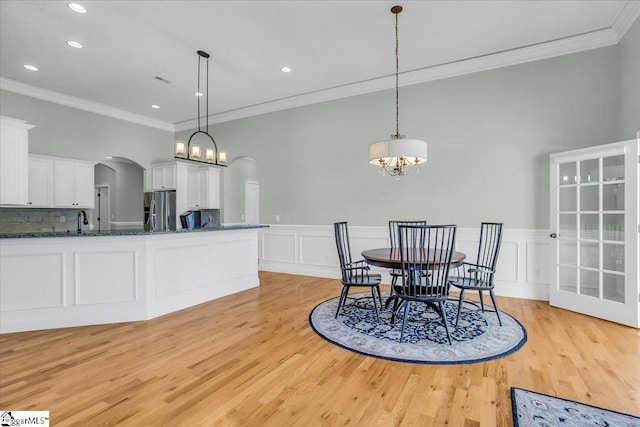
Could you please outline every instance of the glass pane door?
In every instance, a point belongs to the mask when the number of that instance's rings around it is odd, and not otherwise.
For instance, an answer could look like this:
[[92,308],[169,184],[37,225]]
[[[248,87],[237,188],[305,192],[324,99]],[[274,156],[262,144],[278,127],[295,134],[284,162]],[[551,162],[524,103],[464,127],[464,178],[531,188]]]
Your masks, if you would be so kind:
[[[554,272],[550,292],[550,304],[628,324],[638,323],[638,235],[633,224],[637,223],[638,177],[637,160],[638,143],[635,139],[629,144],[620,143],[603,146],[602,150],[594,148],[553,155],[551,165],[551,228],[554,236],[553,254]],[[630,322],[621,321],[619,317],[621,312],[629,312]],[[630,247],[633,259],[627,259]],[[634,229],[625,232],[630,223]]]

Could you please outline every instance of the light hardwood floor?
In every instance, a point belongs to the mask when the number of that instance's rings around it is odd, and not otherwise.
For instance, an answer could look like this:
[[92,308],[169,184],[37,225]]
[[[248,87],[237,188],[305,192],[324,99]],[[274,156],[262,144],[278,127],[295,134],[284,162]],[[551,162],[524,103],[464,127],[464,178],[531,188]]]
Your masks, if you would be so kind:
[[546,302],[499,297],[500,308],[518,319],[528,330],[528,342],[516,353],[493,361],[464,365],[420,365],[386,361],[355,354],[324,341],[310,329],[307,315],[317,303],[338,295],[342,285],[335,280],[262,272],[260,287],[149,321],[0,335],[0,410],[49,410],[53,426],[81,425],[172,426],[220,425],[239,426],[398,426],[512,426],[510,387],[516,386],[625,412],[640,414],[640,332],[635,329],[550,307]]

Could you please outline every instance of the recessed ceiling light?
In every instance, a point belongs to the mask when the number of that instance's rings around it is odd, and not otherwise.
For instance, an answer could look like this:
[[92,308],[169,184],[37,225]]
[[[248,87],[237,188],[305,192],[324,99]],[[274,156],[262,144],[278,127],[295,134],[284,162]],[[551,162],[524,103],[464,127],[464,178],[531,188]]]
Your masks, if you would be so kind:
[[77,13],[83,14],[86,13],[86,9],[80,4],[76,3],[69,3],[68,6],[71,10]]
[[282,67],[281,70],[282,72],[287,73],[291,72],[293,70],[289,67],[285,66],[286,67]]
[[71,47],[78,49],[82,48],[84,46],[80,43],[75,41],[70,40],[66,43]]
[[150,106],[154,109],[159,109],[160,107],[159,105],[155,104],[154,104]]
[[38,68],[35,66],[27,64],[26,65],[25,63],[24,68],[31,71],[38,71]]
[[194,95],[198,97],[200,97],[204,96],[204,94],[200,92],[195,92]]

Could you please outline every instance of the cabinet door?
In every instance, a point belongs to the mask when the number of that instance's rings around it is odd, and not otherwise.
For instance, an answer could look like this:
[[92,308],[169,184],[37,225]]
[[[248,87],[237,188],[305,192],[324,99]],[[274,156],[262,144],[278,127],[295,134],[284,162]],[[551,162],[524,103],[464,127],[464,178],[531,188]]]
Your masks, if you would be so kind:
[[204,167],[196,169],[192,169],[188,171],[187,179],[188,193],[188,207],[191,209],[218,209],[220,206],[219,196],[220,192],[219,185],[220,180],[219,175],[219,170],[209,167]]
[[192,169],[187,172],[187,201],[189,209],[199,209],[201,204],[201,173],[199,169]]
[[95,180],[94,166],[90,164],[75,164],[75,202],[77,207],[90,208],[94,208],[94,178]]
[[34,126],[27,125],[22,121],[5,118],[1,118],[0,123],[0,204],[13,205],[27,205],[28,199],[28,165],[29,161],[28,152],[28,135],[27,130]]
[[53,184],[54,180],[53,167],[53,160],[48,158],[30,157],[29,162],[29,198],[28,205],[31,207],[52,207],[54,202],[53,197],[54,193]]
[[170,165],[164,165],[156,166],[152,167],[152,186],[154,190],[176,189],[176,164]]
[[174,163],[173,165],[169,165],[164,167],[164,181],[165,189],[176,189],[176,166]]
[[210,203],[209,196],[209,170],[204,169],[199,172],[199,208],[209,208],[209,201]]
[[55,176],[54,181],[54,203],[55,207],[76,207],[75,192],[75,163],[67,161],[55,160],[54,163],[54,172]]
[[220,170],[215,168],[209,168],[207,173],[206,184],[206,208],[213,209],[220,209]]
[[155,166],[152,169],[152,186],[153,190],[162,190],[164,187],[164,168]]

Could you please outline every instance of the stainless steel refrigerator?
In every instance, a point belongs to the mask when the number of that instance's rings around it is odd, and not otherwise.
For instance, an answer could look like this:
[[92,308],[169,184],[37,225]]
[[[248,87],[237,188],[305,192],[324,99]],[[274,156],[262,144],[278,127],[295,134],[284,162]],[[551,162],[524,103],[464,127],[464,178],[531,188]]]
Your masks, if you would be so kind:
[[144,205],[145,231],[163,231],[176,230],[176,190],[168,190],[162,191],[148,192],[144,193]]

